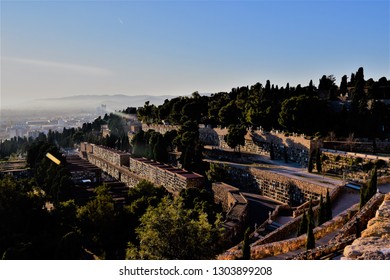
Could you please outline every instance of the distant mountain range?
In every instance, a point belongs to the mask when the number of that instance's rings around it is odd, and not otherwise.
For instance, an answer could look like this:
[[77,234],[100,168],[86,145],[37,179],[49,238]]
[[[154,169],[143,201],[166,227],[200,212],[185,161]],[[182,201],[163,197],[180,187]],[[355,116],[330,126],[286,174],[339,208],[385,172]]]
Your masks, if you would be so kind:
[[80,109],[88,111],[95,110],[103,104],[106,105],[107,111],[121,110],[130,107],[140,107],[144,105],[147,100],[152,104],[158,105],[163,104],[165,99],[170,99],[176,97],[172,95],[163,95],[159,96],[145,95],[138,95],[132,96],[119,94],[117,95],[81,95],[58,98],[48,98],[35,100],[28,104],[30,108],[54,110],[63,109],[70,110],[68,109],[80,110]]

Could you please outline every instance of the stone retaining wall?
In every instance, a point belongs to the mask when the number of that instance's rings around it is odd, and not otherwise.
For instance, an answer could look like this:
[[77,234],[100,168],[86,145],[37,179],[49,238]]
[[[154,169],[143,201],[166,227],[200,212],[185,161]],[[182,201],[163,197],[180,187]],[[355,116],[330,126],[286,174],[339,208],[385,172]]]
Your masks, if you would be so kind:
[[[261,130],[248,130],[247,134],[245,137],[245,146],[240,146],[240,150],[242,151],[259,155],[270,156],[271,145],[276,159],[285,159],[285,153],[289,161],[297,162],[303,166],[307,166],[308,161],[308,157],[312,148],[316,143],[315,141],[307,139],[302,135],[295,134],[287,135],[281,132],[277,131],[266,132]],[[228,132],[228,129],[214,128],[200,126],[199,131],[199,138],[202,143],[206,145],[216,146],[221,149],[230,149],[224,139]],[[145,131],[152,129],[163,134],[172,130],[178,130],[181,126],[171,125],[151,125],[143,124],[141,128]]]
[[250,168],[249,171],[250,173],[255,179],[261,195],[266,196],[287,204],[291,206],[297,206],[311,199],[316,201],[321,195],[325,196],[327,188],[307,181],[303,181],[266,170],[262,170],[254,168]]
[[[297,162],[303,166],[307,166],[309,154],[314,142],[303,137],[295,134],[287,136],[285,134],[277,132],[266,132],[259,130],[250,130],[245,137],[245,145],[240,147],[240,151],[266,156],[270,156],[271,150],[271,145],[274,152],[275,159],[283,159],[287,158],[288,161]],[[222,149],[231,149],[224,140],[225,135],[227,135],[228,131],[227,129],[222,129],[214,128],[215,132],[217,133],[219,142],[217,146]]]

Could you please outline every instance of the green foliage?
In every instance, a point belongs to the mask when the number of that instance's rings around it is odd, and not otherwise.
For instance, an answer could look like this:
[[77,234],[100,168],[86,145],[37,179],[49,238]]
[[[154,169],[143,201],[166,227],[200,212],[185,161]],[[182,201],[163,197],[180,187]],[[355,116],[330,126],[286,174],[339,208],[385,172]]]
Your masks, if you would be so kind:
[[304,95],[299,96],[295,96],[289,99],[284,100],[281,106],[281,110],[279,114],[279,124],[283,127],[289,131],[293,132],[304,133],[311,135],[319,130],[323,130],[322,124],[325,114],[326,109],[324,103],[315,97],[311,97]]
[[219,249],[218,242],[221,238],[221,232],[218,219],[215,224],[210,224],[207,219],[207,215],[203,212],[199,212],[196,219],[193,218],[193,210],[184,209],[182,199],[179,198],[173,201],[165,197],[157,207],[149,207],[144,215],[140,218],[141,224],[136,230],[140,241],[139,249],[130,243],[125,257],[129,259],[211,259],[215,257]]
[[88,246],[99,255],[104,258],[112,258],[113,252],[109,249],[114,248],[112,235],[115,225],[116,211],[115,213],[114,202],[106,187],[105,186],[101,186],[95,189],[96,197],[90,201],[84,206],[80,207],[77,212],[77,216],[80,228],[84,235],[89,241]]
[[203,168],[202,157],[203,147],[199,140],[199,128],[197,123],[193,121],[189,120],[184,123],[179,130],[175,139],[174,138],[174,142],[182,153],[179,160],[183,168],[187,170],[202,173],[204,172]]
[[236,104],[234,100],[230,102],[225,106],[221,108],[218,114],[219,120],[223,127],[227,127],[230,125],[238,125],[240,122],[240,110],[238,109]]
[[250,244],[249,242],[250,228],[248,227],[245,232],[244,235],[243,245],[242,250],[243,257],[241,258],[244,260],[249,260],[251,259],[250,252]]
[[24,137],[25,138],[17,137],[12,137],[14,138],[3,140],[5,141],[0,141],[0,159],[4,159],[8,158],[13,154],[23,154],[27,151],[28,147],[33,141],[32,137],[28,138]]
[[48,212],[44,208],[44,201],[42,198],[42,193],[35,185],[33,181],[21,180],[16,180],[10,177],[7,177],[0,180],[0,255],[5,259],[46,259],[52,255],[48,250],[50,246],[53,246],[53,237],[50,232]]
[[228,177],[227,167],[226,165],[222,165],[222,168],[219,164],[211,163],[210,162],[210,167],[206,174],[207,177],[210,182],[221,182],[226,181],[226,180]]
[[222,211],[222,208],[214,203],[214,197],[211,193],[204,189],[194,188],[186,188],[181,191],[179,195],[182,198],[183,208],[190,210],[195,210],[193,214],[196,215],[192,218],[197,218],[198,214],[203,212],[207,214],[208,221],[213,224],[215,222]]
[[375,163],[375,165],[376,169],[380,169],[386,167],[387,165],[387,163],[383,160],[379,159],[381,160],[377,160]]
[[[70,172],[65,168],[66,160],[59,151],[57,147],[45,141],[37,141],[32,144],[28,150],[27,159],[27,164],[33,169],[34,177],[39,186],[45,191],[48,199],[56,205],[61,201],[65,201],[69,199],[74,189],[74,185],[71,179]],[[48,152],[61,161],[60,166],[54,163],[45,156]]]
[[231,148],[236,149],[237,145],[239,148],[240,144],[241,146],[245,145],[245,136],[247,132],[245,127],[240,125],[230,125],[228,129],[228,133],[225,137],[225,140],[226,142]]
[[[148,205],[146,205],[146,207],[149,205],[154,206],[155,206],[159,203],[161,199],[169,194],[165,188],[161,186],[157,187],[152,183],[146,180],[141,180],[136,186],[129,189],[128,194],[128,199],[130,203],[130,208],[134,206],[131,205],[138,200],[147,198]],[[144,207],[142,207],[142,211],[143,210],[147,209]]]
[[164,136],[162,134],[153,130],[149,130],[145,132],[142,130],[135,134],[131,142],[132,146],[133,146],[132,153],[135,157],[143,157],[160,162],[164,163],[168,163],[168,153],[173,147],[172,141],[176,137],[177,133],[176,131],[167,132]]

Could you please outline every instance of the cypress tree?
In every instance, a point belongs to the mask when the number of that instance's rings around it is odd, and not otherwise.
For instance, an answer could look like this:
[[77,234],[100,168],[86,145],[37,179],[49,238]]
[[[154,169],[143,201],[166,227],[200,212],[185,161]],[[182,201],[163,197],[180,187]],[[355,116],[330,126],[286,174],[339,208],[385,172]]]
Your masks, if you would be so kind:
[[369,183],[368,182],[368,187],[367,192],[368,190],[367,196],[368,194],[367,201],[376,194],[377,190],[377,169],[375,166],[371,173],[371,177]]
[[312,156],[313,158],[313,153],[310,153],[308,160],[308,172],[311,173],[312,173],[313,167],[313,163]]
[[244,234],[244,238],[242,250],[243,257],[241,258],[244,260],[250,260],[250,246],[249,242],[250,228],[248,227],[245,232]]
[[328,221],[332,219],[333,218],[332,211],[332,206],[330,197],[328,189],[327,190],[326,196],[325,209],[325,221]]
[[306,250],[313,249],[315,246],[315,239],[313,231],[313,226],[308,219],[307,237],[306,244]]
[[326,205],[325,205],[323,200],[323,196],[321,194],[320,199],[320,206],[318,216],[318,225],[320,225],[324,223],[325,221],[326,223],[326,216],[327,218],[326,212],[327,208],[326,210]]
[[305,233],[306,233],[307,229],[307,218],[306,211],[304,211],[301,222],[298,229],[297,236],[297,237]]
[[364,184],[363,184],[360,189],[360,202],[359,207],[361,210],[367,201],[366,200],[367,186]]
[[270,159],[273,160],[275,159],[275,156],[273,144],[272,142],[270,145]]
[[309,224],[310,223],[314,228],[314,213],[312,207],[312,200],[310,199],[308,212],[307,216],[307,220]]
[[318,173],[321,173],[322,171],[321,155],[321,152],[319,148],[317,148],[316,153],[316,168]]
[[284,146],[283,155],[284,155],[284,159],[285,163],[288,163],[288,159],[287,148],[288,147]]
[[367,184],[368,185],[363,185],[360,189],[360,209],[374,196],[377,191],[377,170],[375,166],[373,170],[372,170],[370,179]]

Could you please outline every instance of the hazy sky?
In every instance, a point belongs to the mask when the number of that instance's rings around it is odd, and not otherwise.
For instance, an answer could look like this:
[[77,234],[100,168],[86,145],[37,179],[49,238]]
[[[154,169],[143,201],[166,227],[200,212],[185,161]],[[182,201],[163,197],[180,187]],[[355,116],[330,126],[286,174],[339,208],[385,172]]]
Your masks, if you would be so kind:
[[67,1],[31,1],[1,1],[1,106],[5,107],[22,100],[85,94],[115,94],[186,95],[196,91],[203,93],[229,91],[232,87],[251,85],[257,82],[264,84],[268,78],[274,85],[285,86],[288,81],[292,87],[300,83],[304,87],[312,79],[316,86],[321,75],[336,75],[338,85],[342,75],[357,71],[360,66],[364,67],[366,78],[390,77],[390,25],[389,21],[390,7],[389,1],[277,1]]

